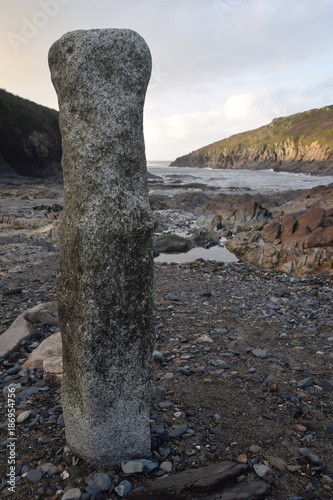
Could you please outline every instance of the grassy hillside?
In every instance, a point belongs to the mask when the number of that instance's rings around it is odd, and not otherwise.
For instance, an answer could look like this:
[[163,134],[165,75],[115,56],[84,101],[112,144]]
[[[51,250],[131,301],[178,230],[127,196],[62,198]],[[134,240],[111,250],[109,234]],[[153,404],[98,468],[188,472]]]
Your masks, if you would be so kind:
[[333,173],[333,105],[322,108],[300,113],[286,117],[274,119],[270,124],[244,133],[237,134],[199,149],[188,155],[178,158],[173,162],[173,166],[209,167],[214,168],[273,168],[281,170],[300,171],[306,171],[314,173]]
[[5,175],[14,172],[19,175],[43,178],[51,177],[60,180],[62,176],[61,167],[61,139],[58,121],[59,117],[57,111],[40,105],[12,94],[0,88],[0,152],[1,174]]

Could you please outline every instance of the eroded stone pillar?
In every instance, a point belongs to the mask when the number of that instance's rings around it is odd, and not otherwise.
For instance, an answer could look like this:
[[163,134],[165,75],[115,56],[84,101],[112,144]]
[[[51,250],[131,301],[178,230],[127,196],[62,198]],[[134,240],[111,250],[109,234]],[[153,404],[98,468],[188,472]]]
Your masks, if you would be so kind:
[[63,341],[63,357],[64,369],[62,399],[68,445],[77,455],[92,463],[110,465],[126,458],[148,457],[150,453],[149,407],[152,396],[153,372],[152,354],[154,341],[152,311],[152,284],[153,272],[152,239],[153,224],[148,200],[146,162],[143,132],[143,109],[145,94],[151,71],[151,56],[145,41],[136,33],[130,30],[104,29],[69,32],[53,44],[49,53],[51,77],[58,96],[63,150],[64,196],[64,218],[59,235],[59,258],[57,284],[57,295],[60,323]]

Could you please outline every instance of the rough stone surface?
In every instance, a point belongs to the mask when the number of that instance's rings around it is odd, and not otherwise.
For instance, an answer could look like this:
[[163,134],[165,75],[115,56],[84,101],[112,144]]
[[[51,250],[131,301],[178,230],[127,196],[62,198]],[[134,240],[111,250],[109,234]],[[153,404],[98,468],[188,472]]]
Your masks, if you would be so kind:
[[102,492],[103,491],[108,491],[111,486],[112,482],[110,478],[107,474],[101,472],[97,472],[93,477],[93,481],[98,485]]
[[155,469],[159,467],[158,462],[155,462],[143,459],[137,459],[139,460],[135,460],[125,461],[121,462],[121,467],[124,473],[127,474],[142,473],[140,472],[146,473],[150,472]]
[[304,274],[311,272],[323,271],[332,272],[333,242],[333,231],[332,218],[329,211],[319,207],[314,207],[301,213],[291,213],[281,216],[267,223],[261,228],[257,225],[252,225],[251,230],[244,228],[241,232],[237,233],[235,238],[226,244],[229,250],[234,251],[236,255],[256,265],[268,268],[274,268],[285,273]]
[[58,313],[63,339],[63,382],[62,399],[68,444],[75,453],[91,463],[112,464],[122,459],[150,456],[149,404],[152,396],[154,331],[152,317],[152,295],[153,261],[152,241],[153,223],[148,200],[146,163],[143,133],[143,109],[145,94],[151,71],[151,56],[145,41],[136,33],[130,30],[107,29],[97,30],[68,32],[50,48],[49,57],[52,81],[58,95],[63,152],[64,196],[64,218],[59,231],[59,262],[57,284]]
[[163,478],[132,491],[128,497],[135,500],[150,498],[162,498],[166,500],[186,497],[195,498],[204,494],[204,493],[217,491],[235,480],[248,470],[248,465],[238,464],[231,462],[222,462],[218,464],[212,464],[205,468],[197,469],[191,469],[178,474]]
[[24,314],[21,314],[4,333],[1,334],[0,358],[7,355],[12,351],[24,340],[28,338],[32,335],[32,327],[30,323],[25,319]]
[[269,483],[265,481],[246,481],[229,487],[219,493],[213,495],[205,496],[203,500],[254,500],[265,499],[270,496],[270,492],[271,488]]
[[56,332],[44,340],[30,355],[28,359],[22,366],[23,370],[29,367],[37,367],[42,366],[45,360],[51,357],[58,356],[62,356],[62,341],[60,332]]
[[47,324],[51,326],[59,326],[59,323],[56,303],[50,302],[48,303],[40,304],[28,310],[24,315],[25,319],[34,324],[39,323],[43,323]]
[[62,357],[63,356],[51,356],[53,357],[46,358],[43,363],[44,374],[43,375],[43,379],[53,381],[57,379],[62,379],[63,368]]

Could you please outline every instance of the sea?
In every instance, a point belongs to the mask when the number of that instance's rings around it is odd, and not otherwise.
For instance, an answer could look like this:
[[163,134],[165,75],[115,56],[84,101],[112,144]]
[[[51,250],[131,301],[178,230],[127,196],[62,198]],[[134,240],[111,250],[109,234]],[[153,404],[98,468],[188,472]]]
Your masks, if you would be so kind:
[[229,169],[224,170],[205,168],[192,168],[170,167],[170,162],[165,161],[157,162],[150,161],[146,163],[150,175],[149,184],[149,189],[150,193],[162,194],[172,196],[177,193],[189,191],[204,191],[239,194],[248,193],[253,194],[257,193],[265,194],[281,192],[290,190],[309,189],[321,185],[327,186],[333,183],[333,176],[318,176],[301,173],[276,172],[272,169],[264,170]]
[[[169,161],[148,161],[147,165],[150,194],[163,194],[171,197],[177,193],[192,191],[211,192],[229,194],[259,193],[264,194],[271,194],[291,190],[309,189],[321,185],[327,186],[333,183],[333,176],[318,176],[300,173],[276,172],[272,169],[262,170],[230,169],[223,170],[204,168],[189,168],[171,167]],[[176,263],[183,264],[199,259],[212,260],[226,263],[237,262],[235,255],[225,248],[222,239],[219,245],[207,249],[201,248],[195,248],[186,253],[176,254],[161,254],[155,258],[155,262]]]

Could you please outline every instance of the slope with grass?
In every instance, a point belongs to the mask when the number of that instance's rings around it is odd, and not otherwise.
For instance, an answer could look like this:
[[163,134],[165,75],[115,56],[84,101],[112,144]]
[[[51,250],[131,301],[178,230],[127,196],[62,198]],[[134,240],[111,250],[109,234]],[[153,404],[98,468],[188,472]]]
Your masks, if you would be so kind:
[[317,174],[333,175],[333,105],[281,118],[276,118],[268,125],[243,133],[237,134],[199,149],[191,153],[176,159],[171,165],[181,167],[195,167],[202,168],[206,167],[218,169],[269,169]]
[[34,178],[50,179],[58,181],[62,180],[61,159],[61,139],[58,121],[58,112],[12,94],[0,88],[0,177],[11,177],[22,176]]

